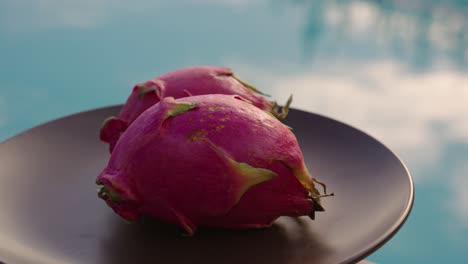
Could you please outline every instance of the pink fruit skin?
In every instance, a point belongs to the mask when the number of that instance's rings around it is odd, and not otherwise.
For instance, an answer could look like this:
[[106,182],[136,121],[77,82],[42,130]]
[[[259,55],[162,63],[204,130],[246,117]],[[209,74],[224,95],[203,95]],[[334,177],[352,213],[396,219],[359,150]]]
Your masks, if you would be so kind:
[[113,149],[120,135],[140,114],[153,105],[159,102],[162,98],[167,97],[181,98],[191,96],[209,94],[216,94],[239,95],[248,100],[261,109],[268,111],[272,111],[273,103],[262,97],[257,95],[243,83],[234,77],[233,72],[230,68],[226,67],[202,66],[194,66],[173,71],[151,80],[136,85],[128,98],[121,111],[119,117],[106,123],[101,132],[100,136],[101,140],[110,144],[110,152]]
[[[122,136],[116,145],[107,166],[97,178],[97,183],[111,189],[119,198],[112,200],[108,195],[100,196],[120,215],[127,220],[135,220],[144,215],[181,226],[188,234],[193,234],[198,226],[213,226],[233,228],[256,228],[269,226],[280,216],[296,216],[307,215],[315,208],[309,197],[319,194],[304,163],[302,153],[294,134],[276,118],[246,102],[238,96],[226,95],[203,95],[178,99],[166,98],[140,115]],[[229,160],[247,164],[254,168],[262,168],[262,173],[268,170],[277,175],[252,185],[242,196],[240,191],[253,177],[240,177],[238,167],[233,167]],[[182,103],[189,103],[197,106],[179,115],[167,117],[167,112]]]

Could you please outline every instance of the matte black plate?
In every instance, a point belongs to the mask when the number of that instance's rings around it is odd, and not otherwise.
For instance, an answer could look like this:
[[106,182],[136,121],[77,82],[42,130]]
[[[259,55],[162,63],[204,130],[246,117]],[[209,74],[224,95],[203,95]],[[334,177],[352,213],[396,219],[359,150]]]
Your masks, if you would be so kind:
[[358,261],[382,246],[402,226],[411,209],[414,195],[412,179],[404,165],[389,149],[368,135],[345,124],[317,115],[296,110],[290,112],[288,123],[294,130],[301,146],[308,166],[314,176],[327,183],[329,189],[337,195],[323,200],[327,212],[317,213],[316,222],[306,217],[297,218],[281,217],[270,229],[237,231],[218,229],[200,229],[194,238],[181,237],[176,228],[152,221],[145,221],[135,224],[127,224],[120,218],[96,196],[95,178],[106,163],[109,156],[106,145],[98,141],[98,132],[103,119],[118,112],[121,107],[115,106],[81,113],[59,119],[31,129],[0,144],[0,261],[7,263],[242,263],[345,263]]

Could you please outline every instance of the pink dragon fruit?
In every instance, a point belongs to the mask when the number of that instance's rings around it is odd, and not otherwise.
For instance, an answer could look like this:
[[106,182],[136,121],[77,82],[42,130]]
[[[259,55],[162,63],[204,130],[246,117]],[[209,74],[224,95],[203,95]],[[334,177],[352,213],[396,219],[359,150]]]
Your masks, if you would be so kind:
[[[327,195],[324,185],[312,178],[304,162],[301,150],[293,133],[277,119],[246,101],[241,96],[216,94],[195,96],[178,99],[167,97],[141,114],[126,131],[117,143],[106,168],[98,176],[96,182],[101,188],[98,194],[114,211],[127,220],[133,221],[142,216],[147,216],[181,227],[191,236],[199,226],[213,226],[231,228],[255,228],[268,227],[280,216],[295,216],[309,215],[313,220],[315,211],[324,211],[319,199]],[[314,182],[321,184],[324,188],[325,194],[321,194],[314,186]]]
[[100,132],[100,139],[105,142],[109,143],[111,152],[120,136],[131,123],[143,112],[151,106],[159,102],[162,98],[167,97],[181,98],[189,96],[209,94],[218,94],[239,95],[248,100],[261,109],[270,112],[282,120],[287,114],[290,100],[280,113],[277,104],[255,94],[264,94],[252,86],[241,80],[235,75],[231,69],[226,67],[197,66],[177,70],[137,85],[133,89],[121,111],[119,117],[111,117],[106,120]]

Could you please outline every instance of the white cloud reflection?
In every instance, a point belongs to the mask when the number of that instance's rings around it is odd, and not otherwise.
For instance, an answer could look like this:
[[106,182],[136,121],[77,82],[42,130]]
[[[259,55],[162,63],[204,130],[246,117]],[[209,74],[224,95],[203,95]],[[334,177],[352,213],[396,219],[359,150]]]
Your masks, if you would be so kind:
[[[338,66],[331,70],[314,68],[307,70],[299,70],[289,74],[287,70],[281,71],[266,71],[240,65],[236,68],[252,80],[258,81],[261,87],[269,87],[268,92],[280,102],[285,101],[290,93],[294,94],[293,107],[319,113],[345,122],[364,130],[382,141],[401,155],[404,160],[414,167],[430,164],[438,159],[442,148],[447,142],[454,141],[468,143],[468,75],[450,70],[437,70],[421,73],[412,73],[406,70],[399,64],[392,62],[370,64]],[[420,180],[416,174],[416,180]]]
[[[313,11],[305,17],[306,25],[305,32],[311,31],[320,36],[306,36],[306,49],[309,48],[311,53],[328,56],[332,56],[341,49],[354,52],[345,55],[357,58],[361,58],[366,51],[375,54],[387,56],[393,56],[420,66],[430,66],[431,62],[443,60],[447,63],[456,63],[467,66],[468,60],[468,29],[466,25],[468,21],[466,14],[468,10],[463,4],[447,3],[439,1],[343,1],[332,0],[328,1],[319,1],[323,4],[316,8],[312,3],[309,8]],[[313,30],[319,23],[323,30],[319,32]],[[316,23],[308,24],[309,20]]]
[[[381,63],[363,64],[342,62],[338,65],[325,65],[321,68],[316,67],[304,69],[298,66],[288,66],[280,69],[262,68],[244,64],[233,64],[233,68],[242,76],[270,94],[281,103],[285,101],[290,93],[294,94],[293,107],[325,115],[352,125],[379,139],[397,153],[410,168],[416,184],[439,184],[442,190],[449,190],[449,198],[440,204],[448,209],[450,224],[447,230],[459,234],[460,230],[468,231],[468,165],[458,162],[455,166],[463,165],[459,169],[445,168],[446,164],[441,164],[447,157],[447,146],[454,143],[468,146],[468,73],[451,70],[433,70],[420,73],[412,72],[399,63],[388,61]],[[423,173],[425,168],[440,169],[448,172],[443,175],[431,173]],[[420,169],[418,173],[414,173],[413,169]],[[435,178],[428,178],[428,174]]]
[[379,11],[375,5],[365,2],[358,1],[349,5],[349,16],[353,30],[357,32],[365,32],[372,28],[378,20],[380,15],[378,11]]

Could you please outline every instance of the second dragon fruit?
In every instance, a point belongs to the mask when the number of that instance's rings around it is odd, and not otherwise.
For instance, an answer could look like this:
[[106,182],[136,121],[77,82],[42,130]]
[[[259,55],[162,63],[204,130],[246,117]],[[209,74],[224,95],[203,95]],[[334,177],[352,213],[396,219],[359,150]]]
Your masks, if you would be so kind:
[[109,147],[111,152],[120,136],[135,119],[147,109],[161,100],[166,97],[181,98],[191,96],[209,94],[219,94],[238,95],[251,102],[260,109],[270,112],[278,118],[283,119],[287,114],[290,101],[284,107],[281,112],[276,104],[261,96],[263,93],[237,77],[230,68],[226,67],[202,66],[195,66],[180,69],[167,73],[161,76],[145,82],[135,85],[131,93],[123,107],[118,117],[111,117],[106,120],[100,132],[100,139],[105,142],[109,143]]

